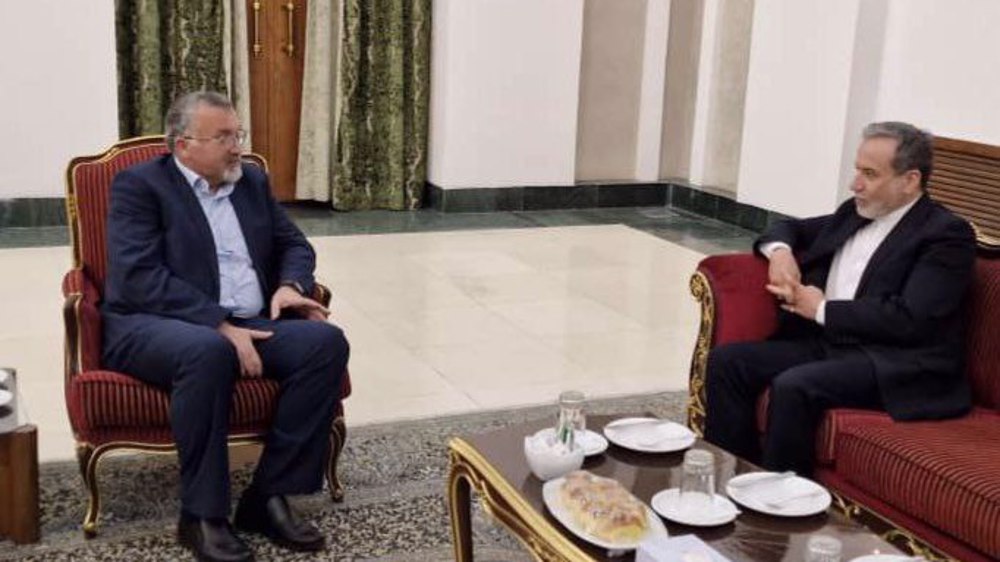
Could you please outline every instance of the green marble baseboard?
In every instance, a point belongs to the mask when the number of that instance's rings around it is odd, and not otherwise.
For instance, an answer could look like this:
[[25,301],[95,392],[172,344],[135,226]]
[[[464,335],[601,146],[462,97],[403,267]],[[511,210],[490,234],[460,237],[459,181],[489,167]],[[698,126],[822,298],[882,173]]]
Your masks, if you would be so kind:
[[670,195],[668,203],[670,207],[681,209],[737,226],[756,232],[761,232],[775,222],[790,218],[786,215],[751,205],[737,202],[727,197],[707,192],[691,186],[679,183],[670,183]]
[[[666,206],[691,212],[754,231],[759,232],[775,221],[787,217],[781,214],[738,202],[680,182],[649,183],[585,184],[573,186],[541,186],[494,188],[444,189],[428,183],[427,207],[443,213],[476,213],[626,207],[643,207]],[[0,199],[0,228],[12,228],[65,226],[67,221],[64,197],[28,198]]]
[[444,189],[428,183],[428,206],[442,212],[487,212],[656,206],[663,205],[688,211],[760,233],[774,222],[788,217],[782,214],[739,202],[727,197],[714,194],[694,186],[674,181],[660,183],[610,184],[589,184],[570,186],[545,186],[486,188]]
[[482,212],[580,209],[606,207],[658,206],[667,204],[670,185],[663,183],[605,184],[585,184],[570,186],[530,186],[520,187],[447,189],[428,183],[428,206],[442,212]]
[[52,226],[66,225],[66,218],[65,199],[61,197],[53,197],[51,198],[26,198],[0,199],[0,228]]

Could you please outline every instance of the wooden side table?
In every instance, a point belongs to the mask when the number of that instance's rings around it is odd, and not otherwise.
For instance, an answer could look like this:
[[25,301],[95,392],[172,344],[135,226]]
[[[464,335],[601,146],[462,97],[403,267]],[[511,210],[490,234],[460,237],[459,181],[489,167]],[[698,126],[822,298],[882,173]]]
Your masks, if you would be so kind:
[[36,542],[40,539],[39,516],[39,488],[37,442],[37,428],[33,425],[22,425],[10,432],[0,434],[0,535],[9,538],[19,544]]

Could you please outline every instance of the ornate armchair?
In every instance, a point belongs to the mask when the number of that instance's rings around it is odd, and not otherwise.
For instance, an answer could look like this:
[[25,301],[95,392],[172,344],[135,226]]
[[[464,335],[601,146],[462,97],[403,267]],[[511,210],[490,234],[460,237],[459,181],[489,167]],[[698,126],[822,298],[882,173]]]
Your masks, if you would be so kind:
[[[106,272],[106,222],[112,178],[123,168],[167,152],[162,135],[122,140],[101,154],[74,158],[68,165],[66,202],[72,252],[72,268],[63,278],[65,338],[65,397],[70,421],[77,444],[77,455],[84,483],[89,495],[89,503],[83,524],[84,534],[89,537],[96,535],[100,508],[100,497],[97,474],[100,459],[110,451],[123,450],[156,453],[176,452],[169,421],[169,394],[124,374],[103,369],[101,365],[101,318],[99,309]],[[260,443],[272,419],[279,384],[266,378],[241,378],[237,384],[231,412],[229,446]],[[342,404],[332,424],[330,436],[331,451],[326,476],[333,501],[342,501],[344,492],[337,475],[337,462],[347,436]],[[329,303],[330,291],[318,283],[313,298],[325,305]],[[246,154],[243,159],[266,170],[266,161],[257,154]],[[342,400],[351,393],[349,374],[345,373],[340,391]]]

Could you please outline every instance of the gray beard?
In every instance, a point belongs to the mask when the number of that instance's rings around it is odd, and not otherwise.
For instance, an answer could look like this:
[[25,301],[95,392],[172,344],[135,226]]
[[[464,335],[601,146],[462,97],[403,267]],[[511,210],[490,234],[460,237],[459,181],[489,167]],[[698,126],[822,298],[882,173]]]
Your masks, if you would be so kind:
[[232,183],[234,184],[241,179],[243,174],[242,170],[242,166],[238,164],[234,167],[225,171],[223,177],[223,183]]

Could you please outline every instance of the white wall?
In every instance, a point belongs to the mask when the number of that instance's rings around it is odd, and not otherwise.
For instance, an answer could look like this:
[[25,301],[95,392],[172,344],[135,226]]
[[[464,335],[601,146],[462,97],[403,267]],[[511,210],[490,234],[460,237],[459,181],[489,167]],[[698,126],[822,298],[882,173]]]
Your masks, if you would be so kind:
[[853,161],[862,126],[871,121],[894,120],[909,121],[940,135],[998,145],[1000,139],[1000,35],[995,27],[1000,20],[1000,3],[995,0],[955,0],[943,8],[939,0],[890,0],[886,3],[862,0],[810,4],[796,0],[756,2],[741,165],[737,197],[739,201],[797,216],[827,213],[849,195],[846,188],[853,174]]
[[431,106],[430,110],[428,180],[441,188],[546,185],[572,185],[574,181],[583,6],[583,0],[435,0],[433,9]]
[[881,72],[882,78],[877,113],[878,120],[899,120],[910,121],[939,135],[1000,145],[1000,4],[997,0],[952,0],[944,4],[938,0],[891,0]]
[[670,0],[648,0],[643,53],[643,74],[641,86],[635,169],[635,179],[639,181],[656,181],[660,175],[660,161],[667,54],[669,32]]
[[0,37],[0,132],[0,199],[26,197],[61,197],[64,193],[64,177],[66,165],[72,156],[99,152],[118,139],[113,0],[33,0],[29,2],[0,2],[0,21],[6,22]]
[[828,213],[836,204],[852,70],[852,59],[859,0],[839,0],[835,2],[804,2],[800,0],[773,0],[755,2],[737,197],[742,202],[792,215],[803,216]]

